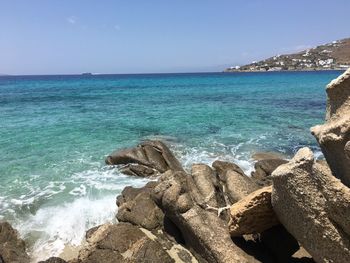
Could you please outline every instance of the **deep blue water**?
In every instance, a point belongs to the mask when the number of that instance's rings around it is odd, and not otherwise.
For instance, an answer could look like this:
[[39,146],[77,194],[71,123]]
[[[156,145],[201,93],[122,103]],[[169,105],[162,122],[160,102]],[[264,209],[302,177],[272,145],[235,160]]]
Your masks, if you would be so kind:
[[[159,138],[169,144],[186,168],[194,162],[210,163],[218,158],[237,162],[248,174],[252,167],[251,154],[262,151],[276,151],[291,157],[300,147],[309,146],[317,153],[319,149],[309,131],[310,127],[323,121],[326,101],[325,85],[341,73],[336,71],[318,72],[226,73],[70,76],[30,76],[0,77],[0,218],[9,220],[18,227],[22,235],[32,243],[31,251],[43,253],[47,251],[58,253],[66,243],[78,244],[87,228],[113,218],[115,210],[114,199],[126,184],[141,185],[146,181],[121,175],[114,169],[104,166],[104,157],[115,149],[135,145],[141,140]],[[66,215],[64,223],[56,214]]]

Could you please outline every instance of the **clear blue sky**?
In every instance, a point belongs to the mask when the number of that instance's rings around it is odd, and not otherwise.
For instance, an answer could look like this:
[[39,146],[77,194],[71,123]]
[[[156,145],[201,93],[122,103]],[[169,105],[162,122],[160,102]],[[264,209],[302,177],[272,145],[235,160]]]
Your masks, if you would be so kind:
[[129,0],[120,1],[104,0],[0,0],[0,74],[43,74],[92,72],[99,73],[176,72],[215,71],[222,70],[225,66],[247,63],[277,54],[296,51],[307,47],[324,43],[350,36],[350,0],[295,0],[291,1],[253,0]]

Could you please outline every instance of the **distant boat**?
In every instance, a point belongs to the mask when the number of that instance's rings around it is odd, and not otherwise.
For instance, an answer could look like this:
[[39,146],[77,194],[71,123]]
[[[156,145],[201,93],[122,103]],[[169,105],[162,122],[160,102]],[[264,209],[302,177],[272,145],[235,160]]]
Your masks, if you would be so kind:
[[93,74],[89,72],[85,72],[87,73],[83,73],[80,75],[85,76],[92,76]]

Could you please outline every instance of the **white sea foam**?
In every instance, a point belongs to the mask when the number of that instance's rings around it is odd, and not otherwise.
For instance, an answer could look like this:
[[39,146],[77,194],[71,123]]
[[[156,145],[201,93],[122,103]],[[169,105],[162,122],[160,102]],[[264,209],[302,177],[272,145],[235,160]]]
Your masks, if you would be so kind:
[[210,151],[199,148],[184,148],[184,149],[180,146],[175,147],[174,151],[176,155],[187,171],[191,170],[191,165],[195,163],[203,163],[211,166],[214,161],[218,160],[232,162],[236,164],[241,167],[245,174],[250,175],[254,168],[254,161],[250,158],[249,153],[244,154],[240,153],[240,148],[243,144],[230,147],[218,143],[214,143],[214,147],[213,151]]
[[115,195],[110,195],[99,199],[92,199],[85,197],[77,199],[71,203],[66,203],[60,206],[48,207],[44,207],[38,210],[36,214],[31,216],[22,224],[17,226],[24,237],[28,239],[35,238],[36,240],[30,249],[31,254],[34,262],[53,256],[58,256],[63,250],[66,245],[77,246],[81,243],[84,238],[86,231],[91,227],[108,222],[113,220],[116,211],[115,200]]
[[[74,174],[64,182],[51,182],[41,190],[36,188],[31,191],[31,197],[23,195],[18,199],[11,199],[12,206],[18,206],[29,205],[39,198],[52,197],[53,202],[59,195],[62,197],[62,191],[74,198],[73,202],[66,202],[61,204],[49,203],[39,208],[34,215],[24,218],[15,220],[14,225],[19,231],[22,237],[29,241],[31,254],[34,262],[45,259],[50,256],[58,256],[67,245],[73,246],[78,246],[84,238],[87,230],[94,226],[114,220],[117,208],[115,204],[115,199],[125,186],[131,185],[137,187],[144,185],[148,179],[127,176],[120,174],[114,167],[102,167],[98,169],[88,170]],[[72,184],[76,186],[71,189],[67,186]],[[88,192],[87,189],[92,190]]]

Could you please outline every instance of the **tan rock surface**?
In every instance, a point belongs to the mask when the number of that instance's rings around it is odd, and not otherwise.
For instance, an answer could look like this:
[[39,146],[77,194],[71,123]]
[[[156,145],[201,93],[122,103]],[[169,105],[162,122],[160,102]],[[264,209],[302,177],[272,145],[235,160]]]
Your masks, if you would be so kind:
[[247,234],[251,234],[260,233],[270,228],[275,225],[280,224],[272,208],[271,199],[272,187],[268,186],[258,190],[250,194],[242,199],[231,206],[230,211],[230,216],[229,229],[231,236],[239,236]]
[[300,149],[293,159],[287,164],[282,165],[273,172],[273,183],[272,202],[273,208],[279,220],[286,228],[301,244],[312,256],[316,262],[330,263],[343,263],[350,262],[350,226],[349,222],[350,214],[350,189],[344,185],[336,178],[331,173],[327,166],[315,163],[311,150],[307,148]]
[[165,214],[180,230],[185,240],[186,245],[209,262],[224,263],[237,263],[260,262],[233,243],[230,236],[226,222],[218,216],[217,210],[213,209],[213,205],[221,206],[225,205],[221,190],[218,184],[219,179],[215,175],[209,166],[203,165],[194,165],[190,176],[183,172],[168,172],[162,175],[160,182],[154,189],[154,198]]
[[340,179],[345,185],[350,186],[350,160],[349,156],[350,140],[350,68],[347,71],[329,84],[326,89],[328,97],[327,101],[326,122],[322,125],[318,125],[311,128],[311,132],[316,138],[321,147],[323,153],[334,175]]
[[90,233],[87,239],[87,243],[81,251],[80,250],[79,257],[73,262],[86,263],[117,263],[121,262],[138,263],[144,262],[155,263],[173,263],[177,262],[182,263],[197,263],[197,261],[189,251],[179,244],[174,244],[168,240],[162,239],[150,231],[128,223],[120,223],[116,224],[106,224],[94,229]]

